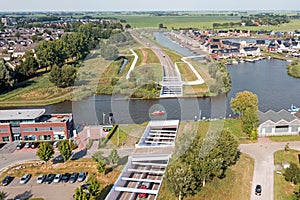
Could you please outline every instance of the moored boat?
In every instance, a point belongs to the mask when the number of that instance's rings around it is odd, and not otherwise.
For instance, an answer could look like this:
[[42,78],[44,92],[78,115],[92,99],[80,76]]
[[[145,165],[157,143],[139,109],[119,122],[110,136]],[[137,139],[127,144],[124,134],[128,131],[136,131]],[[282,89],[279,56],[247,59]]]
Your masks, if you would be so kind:
[[292,104],[290,108],[287,110],[292,114],[294,114],[298,112],[299,111],[299,107],[296,106]]

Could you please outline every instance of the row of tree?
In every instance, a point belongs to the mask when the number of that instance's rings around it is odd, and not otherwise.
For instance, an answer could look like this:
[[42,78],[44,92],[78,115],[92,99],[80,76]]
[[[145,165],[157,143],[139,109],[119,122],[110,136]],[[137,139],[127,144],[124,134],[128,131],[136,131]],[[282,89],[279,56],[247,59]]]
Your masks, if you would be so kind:
[[167,168],[166,177],[167,187],[180,199],[187,195],[192,195],[198,192],[203,187],[205,187],[206,182],[210,181],[216,177],[220,178],[224,177],[226,169],[231,165],[235,163],[238,157],[238,143],[234,135],[228,130],[227,129],[220,131],[212,131],[208,133],[206,137],[197,136],[186,151],[177,159],[172,161]]

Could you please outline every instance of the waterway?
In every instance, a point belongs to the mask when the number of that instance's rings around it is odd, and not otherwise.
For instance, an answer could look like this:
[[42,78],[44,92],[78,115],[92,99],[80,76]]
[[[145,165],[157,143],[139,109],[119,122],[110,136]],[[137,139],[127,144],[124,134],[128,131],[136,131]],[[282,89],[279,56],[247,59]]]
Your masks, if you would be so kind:
[[[285,61],[272,59],[259,61],[255,63],[244,63],[228,66],[228,70],[232,78],[232,90],[226,95],[221,95],[211,98],[176,98],[170,99],[140,100],[134,99],[126,100],[122,99],[118,96],[113,96],[99,95],[91,97],[81,101],[65,102],[53,105],[45,106],[47,113],[60,113],[73,112],[75,122],[78,126],[85,123],[92,124],[102,124],[104,115],[106,123],[108,120],[108,114],[112,111],[116,122],[121,124],[134,123],[141,123],[153,119],[169,119],[192,120],[197,116],[203,118],[217,118],[228,117],[231,113],[229,105],[229,101],[238,92],[246,90],[251,91],[257,95],[259,100],[259,110],[264,112],[270,109],[277,111],[283,109],[287,109],[293,104],[300,106],[300,79],[293,78],[287,75],[286,68],[288,63]],[[192,55],[192,53],[166,38],[163,34],[159,34],[155,36],[159,43],[186,56]],[[165,110],[165,116],[154,116],[150,113],[157,110]]]

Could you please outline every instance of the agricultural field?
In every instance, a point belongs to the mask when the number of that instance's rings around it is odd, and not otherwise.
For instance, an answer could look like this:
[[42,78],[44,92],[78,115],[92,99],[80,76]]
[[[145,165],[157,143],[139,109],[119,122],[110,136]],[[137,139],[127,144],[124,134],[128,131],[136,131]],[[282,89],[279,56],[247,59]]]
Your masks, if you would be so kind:
[[212,24],[214,23],[235,22],[241,19],[239,18],[241,17],[224,16],[226,17],[216,16],[160,16],[138,15],[119,15],[121,16],[115,15],[117,16],[112,16],[119,19],[123,19],[134,28],[138,28],[153,27],[158,28],[158,25],[161,23],[169,29],[174,28],[212,28]]

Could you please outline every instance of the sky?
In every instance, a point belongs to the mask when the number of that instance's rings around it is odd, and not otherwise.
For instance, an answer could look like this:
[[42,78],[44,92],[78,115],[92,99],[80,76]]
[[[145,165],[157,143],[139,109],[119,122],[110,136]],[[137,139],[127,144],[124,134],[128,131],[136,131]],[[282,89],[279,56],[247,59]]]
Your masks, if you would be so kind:
[[300,10],[300,0],[0,0],[0,12],[17,11],[159,11],[164,10],[168,11],[172,10],[181,11],[216,10]]

